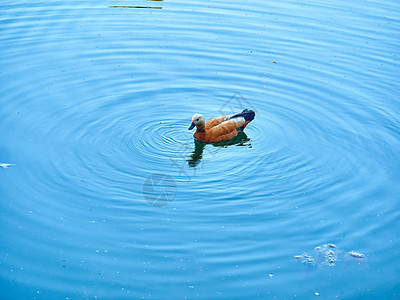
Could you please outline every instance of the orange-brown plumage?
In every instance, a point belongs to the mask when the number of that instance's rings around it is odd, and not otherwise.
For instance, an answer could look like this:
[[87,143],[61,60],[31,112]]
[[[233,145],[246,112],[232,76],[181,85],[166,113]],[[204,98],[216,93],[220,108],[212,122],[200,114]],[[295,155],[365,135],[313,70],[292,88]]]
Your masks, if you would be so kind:
[[255,115],[253,111],[246,109],[240,113],[232,116],[223,116],[212,119],[205,123],[204,117],[200,114],[196,114],[192,116],[192,124],[189,129],[193,129],[195,125],[197,128],[194,137],[198,140],[203,142],[214,143],[229,140],[236,136],[239,132],[243,131],[247,124],[253,120]]

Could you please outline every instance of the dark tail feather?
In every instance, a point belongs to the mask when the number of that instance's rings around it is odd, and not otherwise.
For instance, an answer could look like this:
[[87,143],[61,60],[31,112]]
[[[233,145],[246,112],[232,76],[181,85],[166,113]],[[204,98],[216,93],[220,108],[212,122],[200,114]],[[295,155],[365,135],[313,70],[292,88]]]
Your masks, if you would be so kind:
[[250,122],[254,119],[255,115],[255,112],[251,110],[245,109],[240,113],[236,114],[228,119],[231,119],[237,117],[244,117],[246,122]]
[[237,129],[239,132],[242,132],[247,125],[253,120],[255,116],[255,112],[251,110],[245,109],[242,112],[235,115],[229,118],[230,119],[237,117],[244,117],[246,123]]

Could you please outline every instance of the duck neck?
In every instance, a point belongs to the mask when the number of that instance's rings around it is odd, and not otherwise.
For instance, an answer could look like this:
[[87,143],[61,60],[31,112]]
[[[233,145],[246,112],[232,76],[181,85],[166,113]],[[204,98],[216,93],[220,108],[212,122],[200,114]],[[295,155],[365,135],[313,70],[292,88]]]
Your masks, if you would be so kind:
[[205,128],[204,124],[200,125],[195,127],[197,127],[197,131],[200,132],[205,132]]

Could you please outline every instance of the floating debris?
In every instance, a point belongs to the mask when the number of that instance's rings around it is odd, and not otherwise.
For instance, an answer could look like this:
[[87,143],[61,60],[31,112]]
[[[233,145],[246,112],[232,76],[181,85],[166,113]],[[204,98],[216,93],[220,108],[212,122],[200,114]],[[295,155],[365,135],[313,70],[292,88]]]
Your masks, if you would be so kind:
[[346,260],[349,258],[364,259],[366,255],[353,251],[347,252],[341,251],[343,250],[338,250],[336,245],[332,243],[325,243],[325,244],[318,246],[314,248],[315,251],[313,255],[310,255],[306,253],[299,255],[294,256],[295,259],[300,260],[304,264],[311,265],[315,267],[319,267],[326,266],[333,267],[338,262],[342,260],[339,257]]
[[328,250],[325,254],[325,260],[330,266],[334,265],[334,264],[336,260],[336,255],[334,251],[330,250]]
[[337,259],[337,255],[335,251],[333,249],[337,248],[336,247],[335,245],[330,243],[326,243],[326,244],[319,246],[316,247],[315,250],[317,252],[315,256],[316,256],[315,260],[316,260],[320,263],[318,264],[323,264],[331,266],[333,266],[335,262]]
[[350,250],[349,255],[356,258],[364,258],[365,255],[363,254],[352,251],[351,252]]
[[303,255],[298,255],[294,257],[297,259],[302,260],[302,263],[314,266],[315,265],[315,261],[314,258],[306,253],[301,254]]
[[270,61],[270,63],[276,64],[276,62],[274,61]]
[[0,162],[0,167],[4,168],[8,168],[12,166],[15,166],[15,164],[1,163]]

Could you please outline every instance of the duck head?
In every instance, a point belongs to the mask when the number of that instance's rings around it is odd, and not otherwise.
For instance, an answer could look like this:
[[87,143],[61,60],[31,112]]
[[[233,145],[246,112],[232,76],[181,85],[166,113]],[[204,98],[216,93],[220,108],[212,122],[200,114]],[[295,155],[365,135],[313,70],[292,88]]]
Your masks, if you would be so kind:
[[203,116],[201,114],[195,113],[192,118],[192,122],[189,128],[187,129],[191,130],[196,126],[197,128],[201,130],[204,129],[205,125],[205,121]]

